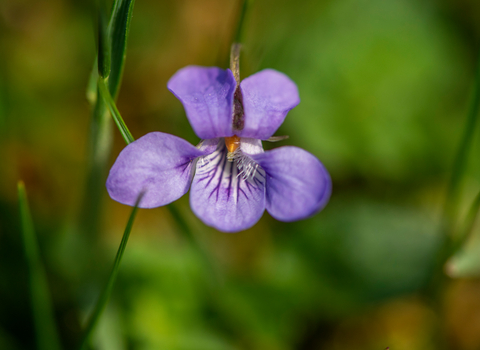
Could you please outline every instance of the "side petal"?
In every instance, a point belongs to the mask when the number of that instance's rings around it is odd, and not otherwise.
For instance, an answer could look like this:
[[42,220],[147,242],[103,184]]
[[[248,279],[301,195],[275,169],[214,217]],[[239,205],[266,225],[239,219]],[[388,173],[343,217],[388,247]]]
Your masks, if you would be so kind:
[[309,217],[322,209],[328,202],[331,192],[331,180],[327,171],[321,162],[314,156],[305,150],[295,147],[285,146],[251,157],[261,165],[267,174],[266,191],[266,207],[268,212],[275,218],[282,221],[293,221]]
[[106,184],[107,189],[111,198],[121,203],[133,206],[140,192],[147,191],[139,204],[141,208],[152,208],[168,204],[179,198],[188,191],[193,175],[193,162],[197,157],[207,154],[186,141],[173,135],[157,132],[152,132],[131,143],[122,150],[110,171]]
[[187,66],[174,74],[167,84],[168,89],[181,101],[185,109],[189,121],[198,137],[204,139],[208,139],[219,137],[232,136],[232,111],[233,97],[236,85],[235,79],[230,69],[224,70],[214,67]]
[[248,179],[238,175],[237,161],[231,162],[227,161],[227,150],[221,138],[216,151],[200,159],[197,163],[195,176],[190,190],[190,202],[193,212],[206,224],[224,232],[236,232],[252,227],[261,217],[265,209],[265,173],[260,169],[255,175]]
[[265,140],[272,136],[283,122],[288,112],[293,108],[299,104],[300,100],[296,84],[288,77],[284,74],[271,69],[265,69],[243,80],[240,85],[243,97],[244,116],[245,120],[244,129],[236,135],[240,136],[261,139]]

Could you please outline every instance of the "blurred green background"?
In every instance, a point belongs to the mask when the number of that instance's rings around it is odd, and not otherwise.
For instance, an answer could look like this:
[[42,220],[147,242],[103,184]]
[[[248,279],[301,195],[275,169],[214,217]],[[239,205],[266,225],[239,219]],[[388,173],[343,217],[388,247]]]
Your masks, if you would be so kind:
[[[325,165],[334,180],[331,202],[315,217],[295,223],[277,222],[266,213],[254,228],[235,234],[225,234],[205,226],[190,211],[187,194],[174,205],[192,229],[196,245],[187,239],[166,207],[139,211],[113,293],[92,342],[97,349],[253,349],[272,350],[303,349],[438,349],[441,343],[452,349],[480,350],[480,256],[480,226],[464,250],[448,263],[446,270],[454,278],[437,290],[439,307],[423,292],[432,274],[434,256],[442,241],[439,230],[447,183],[471,98],[480,37],[480,2],[476,0],[255,0],[246,17],[241,72],[243,78],[263,68],[274,68],[289,75],[298,85],[302,102],[289,115],[277,134],[291,136],[280,145],[293,144],[314,153]],[[87,1],[47,0],[0,0],[0,349],[35,349],[35,341],[26,264],[20,235],[16,191],[17,180],[25,181],[51,293],[63,348],[75,350],[85,320],[107,278],[131,208],[118,204],[103,191],[100,232],[85,232],[80,213],[83,200],[93,195],[85,190],[90,109],[85,93],[95,55],[94,14]],[[165,88],[169,77],[188,64],[226,67],[231,39],[236,26],[238,0],[136,0],[131,27],[124,76],[117,104],[135,139],[154,130],[177,135],[195,144],[199,141],[189,125],[180,102]],[[463,212],[480,188],[480,142],[476,137],[468,168],[461,205]],[[108,167],[126,144],[113,126],[114,144]]]

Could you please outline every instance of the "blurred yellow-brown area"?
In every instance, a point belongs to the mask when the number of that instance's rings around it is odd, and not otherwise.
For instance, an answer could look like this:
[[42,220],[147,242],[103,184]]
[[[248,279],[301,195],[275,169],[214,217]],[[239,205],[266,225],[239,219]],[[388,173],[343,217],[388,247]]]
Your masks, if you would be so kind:
[[[333,181],[333,195],[325,210],[309,219],[292,223],[277,222],[266,213],[254,228],[235,234],[224,234],[204,225],[190,210],[187,194],[174,205],[193,233],[193,243],[184,234],[166,207],[139,211],[112,295],[92,342],[95,349],[257,349],[265,350],[314,349],[469,350],[480,349],[480,230],[476,227],[467,245],[444,267],[450,277],[438,285],[432,282],[435,256],[442,243],[440,224],[446,189],[472,96],[480,38],[480,2],[476,0],[253,0],[244,23],[241,74],[243,78],[267,67],[286,73],[299,87],[301,103],[290,112],[277,134],[291,137],[266,149],[294,144],[316,155],[328,169]],[[16,194],[17,180],[25,182],[48,280],[61,341],[65,349],[76,349],[87,316],[107,278],[131,208],[113,201],[103,189],[99,233],[82,232],[81,208],[92,194],[85,190],[91,109],[85,93],[96,54],[94,12],[89,0],[0,0],[0,350],[35,349],[35,333],[29,297],[28,271],[22,246]],[[179,69],[189,64],[227,68],[229,48],[236,26],[239,4],[237,0],[137,0],[134,7],[122,85],[116,102],[135,139],[155,130],[170,133],[196,144],[200,141],[191,128],[181,104],[166,88],[167,80]],[[470,157],[460,206],[462,216],[480,188],[480,142],[476,136]],[[111,166],[125,143],[112,123],[113,145],[107,168]]]

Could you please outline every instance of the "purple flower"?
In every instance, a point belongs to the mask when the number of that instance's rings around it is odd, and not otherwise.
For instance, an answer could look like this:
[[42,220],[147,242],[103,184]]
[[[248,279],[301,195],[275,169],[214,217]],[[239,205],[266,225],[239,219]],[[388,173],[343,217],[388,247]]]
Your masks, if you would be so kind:
[[245,79],[238,85],[231,71],[213,67],[188,66],[178,71],[168,82],[168,88],[182,103],[193,129],[202,140],[197,147],[178,137],[160,132],[152,132],[131,143],[121,152],[111,170],[106,185],[111,198],[123,204],[134,205],[139,192],[146,190],[139,207],[151,208],[169,204],[184,195],[190,187],[190,202],[192,210],[203,222],[222,231],[233,232],[251,228],[261,217],[265,209],[275,218],[282,221],[292,221],[309,217],[323,208],[328,201],[331,191],[331,182],[328,172],[316,157],[300,148],[287,146],[264,152],[261,141],[269,139],[282,123],[287,113],[300,102],[297,87],[286,75],[271,69],[261,71]]

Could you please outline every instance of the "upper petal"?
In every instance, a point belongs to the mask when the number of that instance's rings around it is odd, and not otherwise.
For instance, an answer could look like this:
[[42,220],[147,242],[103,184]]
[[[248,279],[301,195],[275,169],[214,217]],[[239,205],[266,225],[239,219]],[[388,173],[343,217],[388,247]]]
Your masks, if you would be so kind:
[[181,101],[186,111],[187,116],[196,134],[203,139],[208,139],[219,137],[232,136],[232,109],[233,97],[236,85],[235,79],[230,69],[224,70],[214,67],[187,66],[174,74],[167,84],[168,89]]
[[151,208],[165,205],[179,198],[188,191],[192,178],[194,169],[192,163],[196,158],[207,153],[196,148],[186,141],[173,135],[157,132],[152,132],[131,143],[122,150],[110,171],[106,185],[110,197],[118,202],[133,206],[140,192],[146,191],[139,206],[143,208]]
[[240,85],[243,97],[244,117],[244,128],[241,132],[237,132],[238,136],[255,138],[265,140],[272,136],[283,122],[288,112],[300,102],[297,86],[291,79],[284,74],[272,69],[265,69],[243,80]]
[[263,167],[267,175],[266,192],[266,207],[268,212],[275,218],[282,221],[292,221],[302,219],[311,216],[323,208],[328,202],[331,192],[331,180],[327,171],[321,162],[314,156],[305,150],[295,147],[281,147],[252,157]]
[[253,177],[246,179],[238,174],[237,161],[229,162],[226,157],[227,151],[223,139],[220,139],[216,151],[200,159],[197,163],[197,168],[190,192],[190,201],[191,207],[195,214],[206,224],[224,232],[234,232],[250,228],[262,217],[265,207],[265,174],[261,168]]

